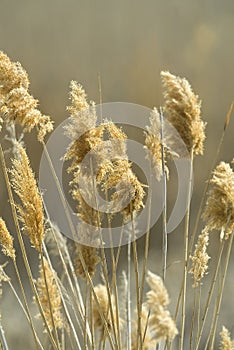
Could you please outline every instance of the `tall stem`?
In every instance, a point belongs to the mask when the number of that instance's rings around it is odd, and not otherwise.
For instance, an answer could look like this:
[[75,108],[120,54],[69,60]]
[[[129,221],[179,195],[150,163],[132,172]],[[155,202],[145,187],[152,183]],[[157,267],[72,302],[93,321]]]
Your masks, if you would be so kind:
[[184,239],[184,263],[183,278],[182,299],[182,320],[181,324],[180,343],[180,350],[183,350],[184,336],[185,327],[186,307],[186,302],[187,280],[188,258],[188,242],[189,230],[190,208],[190,202],[192,186],[192,182],[193,154],[193,149],[192,147],[190,154],[190,167],[189,184],[187,200],[187,209],[185,218]]

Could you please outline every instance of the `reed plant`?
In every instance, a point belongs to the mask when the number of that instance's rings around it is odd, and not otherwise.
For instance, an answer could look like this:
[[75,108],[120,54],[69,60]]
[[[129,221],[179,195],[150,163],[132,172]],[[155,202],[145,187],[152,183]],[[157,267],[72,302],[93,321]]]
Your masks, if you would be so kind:
[[[186,79],[178,77],[168,72],[161,72],[163,92],[165,104],[158,109],[154,108],[146,121],[144,148],[151,168],[150,182],[143,184],[135,173],[127,151],[127,136],[120,126],[111,121],[97,115],[95,102],[88,102],[86,93],[82,86],[73,80],[70,85],[68,112],[70,116],[64,132],[71,142],[64,152],[64,163],[70,176],[69,193],[74,203],[74,211],[79,219],[78,228],[74,226],[67,210],[64,194],[59,186],[45,139],[53,129],[51,118],[42,114],[38,108],[38,101],[30,94],[28,75],[20,63],[11,61],[5,53],[0,52],[0,106],[1,140],[6,139],[11,142],[11,166],[6,164],[6,150],[0,144],[0,158],[3,176],[1,186],[6,187],[15,229],[9,230],[6,218],[0,217],[0,242],[2,253],[15,270],[16,280],[7,275],[5,263],[0,269],[1,294],[11,290],[24,314],[33,340],[30,349],[61,350],[68,349],[90,350],[213,349],[232,350],[234,346],[230,331],[225,325],[219,330],[219,325],[222,321],[222,302],[231,254],[234,230],[234,178],[233,161],[219,161],[219,155],[232,112],[232,104],[227,115],[213,165],[205,185],[198,212],[193,212],[190,203],[192,185],[194,158],[203,155],[206,123],[201,119],[201,102]],[[181,158],[178,150],[173,147],[165,130],[166,119],[175,128],[186,147],[189,161],[189,183],[186,195],[186,211],[184,221],[183,255],[179,258],[183,265],[182,274],[177,280],[179,293],[168,294],[168,245],[167,218],[168,184],[170,180],[170,159]],[[51,219],[43,200],[43,193],[31,165],[24,135],[35,129],[38,141],[47,157],[50,168],[64,204],[64,218],[70,223],[73,239],[66,238]],[[154,254],[158,247],[149,249],[151,235],[150,218],[153,207],[149,206],[147,231],[143,234],[144,250],[140,249],[137,237],[137,217],[144,207],[145,199],[148,195],[151,204],[151,186],[153,181],[162,182],[164,201],[162,227],[157,234],[162,236],[162,263],[159,267],[150,262],[150,254]],[[127,236],[127,245],[106,249],[102,235],[102,225],[105,220],[111,237],[114,215],[117,211],[123,229],[121,234]],[[0,321],[0,343],[3,350],[10,349],[5,324]],[[98,206],[97,198],[100,193],[112,207],[112,211],[105,214]],[[29,249],[34,249],[39,261],[37,278],[34,274],[34,264]],[[212,241],[218,243],[217,252],[213,253],[209,246]],[[18,257],[22,258],[27,277],[23,276]],[[207,279],[210,263],[213,267],[211,279]],[[126,253],[126,264],[121,264],[122,253]],[[25,239],[30,240],[31,248],[26,248]],[[193,299],[192,307],[188,300],[192,295]],[[172,299],[175,310],[171,308],[170,299]],[[191,217],[195,223],[191,228]],[[128,231],[124,228],[128,221]],[[30,286],[29,291],[24,288]]]

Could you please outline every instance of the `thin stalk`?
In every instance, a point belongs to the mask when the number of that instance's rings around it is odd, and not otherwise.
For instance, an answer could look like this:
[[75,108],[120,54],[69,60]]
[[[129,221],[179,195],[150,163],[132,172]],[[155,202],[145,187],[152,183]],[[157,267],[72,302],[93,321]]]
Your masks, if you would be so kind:
[[87,343],[87,331],[88,315],[88,302],[89,304],[88,297],[88,284],[86,284],[85,287],[85,302],[84,300],[85,306],[85,311],[84,328],[84,349],[87,350],[88,350]]
[[1,319],[0,322],[0,341],[1,349],[4,350],[9,350],[6,339],[3,328],[1,323]]
[[167,226],[167,181],[165,169],[165,165],[164,144],[164,125],[162,108],[160,108],[160,114],[159,112],[160,117],[160,121],[161,129],[160,127],[161,139],[161,152],[162,166],[163,186],[163,204],[164,202],[162,217],[163,215],[163,246],[162,265],[162,273],[163,281],[165,282],[166,277],[167,261],[168,241]]
[[96,186],[94,174],[93,170],[93,166],[92,159],[90,159],[90,165],[92,177],[93,190],[95,195],[95,207],[97,208],[98,216],[98,226],[100,239],[102,243],[100,250],[101,250],[101,264],[103,272],[104,279],[107,291],[109,305],[110,307],[110,313],[112,326],[116,347],[118,350],[120,345],[118,342],[117,331],[116,332],[115,322],[114,311],[112,305],[111,294],[111,290],[108,277],[108,273],[107,262],[106,258],[105,249],[103,246],[103,242],[101,230],[101,222],[98,205],[96,190]]
[[48,283],[46,275],[44,260],[42,249],[42,247],[41,246],[40,253],[40,258],[42,266],[43,276],[44,279],[47,296],[48,301],[49,305],[50,314],[53,330],[55,337],[56,344],[58,348],[59,350],[60,348],[57,331],[55,324],[55,323],[52,306],[51,301],[52,296],[50,296],[48,287]]
[[190,350],[192,350],[193,339],[194,327],[195,321],[195,317],[196,311],[195,313],[197,302],[196,288],[195,290],[194,288],[193,308],[192,315],[191,325],[190,332]]
[[216,153],[214,156],[212,164],[209,172],[209,176],[207,181],[205,183],[199,208],[197,213],[193,231],[191,237],[189,248],[189,252],[188,256],[190,256],[192,252],[193,248],[194,241],[197,231],[199,222],[201,217],[203,206],[208,188],[212,177],[213,168],[214,169],[218,159],[224,139],[227,127],[228,127],[233,109],[234,105],[234,101],[233,101],[230,106],[227,114],[225,120],[224,126],[217,149]]
[[129,241],[127,247],[127,284],[128,282],[127,289],[127,350],[131,350],[131,243],[130,232],[129,234]]
[[[208,179],[205,183],[204,190],[203,188],[202,196],[196,218],[189,245],[188,255],[188,259],[192,253],[194,242],[198,227],[201,216],[204,203],[206,196],[207,191],[212,177],[212,173],[219,156],[222,146],[227,128],[229,124],[234,105],[234,101],[233,101],[230,106],[227,114],[226,117],[224,126],[216,153],[213,159],[213,160],[209,173]],[[175,320],[177,317],[178,311],[181,299],[183,285],[181,288],[177,304],[177,309],[175,315]]]
[[208,311],[213,293],[219,270],[222,256],[224,245],[224,241],[223,239],[220,243],[219,248],[217,264],[215,269],[213,277],[208,294],[208,297],[206,303],[205,308],[201,322],[201,326],[198,332],[197,341],[194,350],[198,350],[204,328],[205,323],[208,312]]
[[[117,286],[117,275],[116,260],[115,258],[113,244],[111,226],[111,217],[109,213],[107,214],[108,224],[108,228],[110,243],[111,247],[110,248],[111,255],[112,269],[111,291],[111,293],[113,288],[114,297],[115,301],[116,321],[117,332],[118,342],[119,349],[121,349],[121,338],[120,329],[119,306],[118,291]],[[108,194],[106,190],[105,192],[105,199],[107,203],[108,201]]]
[[93,307],[92,292],[90,287],[89,289],[89,296],[90,306],[89,304],[90,312],[90,323],[91,339],[91,349],[94,350],[95,350],[96,346],[95,345],[95,335],[94,330],[93,313]]
[[185,327],[186,305],[186,301],[187,281],[188,259],[188,250],[189,230],[190,208],[190,202],[192,186],[192,179],[193,157],[193,149],[192,147],[190,154],[190,167],[189,184],[187,202],[187,209],[185,218],[184,239],[184,265],[183,278],[182,299],[182,318],[181,322],[180,343],[180,350],[183,350],[184,336]]
[[36,331],[33,323],[32,316],[31,316],[24,289],[19,271],[15,260],[13,260],[13,262],[15,270],[20,287],[24,302],[25,307],[25,311],[32,330],[36,346],[36,349],[39,349],[39,345],[42,350],[43,348],[40,342],[36,333]]
[[140,296],[140,291],[139,272],[139,264],[138,260],[137,247],[135,234],[134,219],[132,210],[131,209],[131,213],[132,233],[132,243],[133,257],[135,273],[136,290],[137,310],[137,334],[138,332],[137,339],[137,348],[138,350],[139,342],[140,340],[140,350],[142,347],[142,343],[143,345],[142,338],[141,319],[141,315]]
[[210,348],[211,350],[214,348],[214,344],[215,336],[217,325],[219,315],[221,304],[223,292],[226,278],[228,266],[229,265],[230,257],[232,246],[233,241],[234,231],[233,231],[229,239],[228,248],[225,260],[224,269],[222,276],[221,283],[221,287],[217,300],[216,307],[214,312],[211,333],[210,332],[211,337]]
[[5,161],[5,159],[2,147],[0,144],[0,159],[2,166],[3,171],[7,189],[10,204],[12,213],[18,239],[24,263],[29,280],[31,288],[35,297],[38,307],[48,333],[49,337],[54,349],[58,350],[58,348],[49,328],[48,324],[47,324],[44,312],[42,307],[40,301],[35,285],[30,266],[28,260],[27,255],[22,237],[21,233],[17,214],[14,200],[10,182]]
[[[79,350],[81,350],[80,342],[79,342],[75,328],[73,322],[71,318],[65,302],[63,294],[59,283],[59,279],[58,276],[55,275],[55,279],[57,287],[59,290],[61,298],[63,308],[69,325],[72,330],[77,346]],[[44,243],[43,244],[43,249],[45,253],[47,260],[51,269],[52,271],[53,269],[53,268],[48,252],[46,247]],[[81,331],[81,327],[80,324],[78,324],[80,328]],[[61,280],[60,283],[62,284]],[[62,332],[64,329],[63,327]]]
[[[89,273],[87,270],[86,264],[83,255],[79,246],[78,244],[77,248],[77,252],[88,283],[90,284],[95,302],[97,305],[98,311],[102,320],[107,335],[109,339],[110,345],[112,350],[115,350],[114,347],[113,341],[109,331],[107,321],[105,315],[104,315],[97,297],[95,292],[93,283]],[[64,207],[65,213],[65,215],[68,221],[73,237],[75,237],[75,229],[70,216],[69,212],[67,208],[66,201],[57,176],[52,163],[50,156],[46,147],[45,143],[43,141],[43,145],[45,153],[47,159],[55,182],[62,202]]]

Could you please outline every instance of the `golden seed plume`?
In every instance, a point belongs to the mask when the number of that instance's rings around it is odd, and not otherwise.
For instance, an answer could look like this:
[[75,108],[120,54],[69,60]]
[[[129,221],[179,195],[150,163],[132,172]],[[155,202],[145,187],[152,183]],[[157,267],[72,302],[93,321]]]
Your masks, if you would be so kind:
[[[45,270],[46,281],[48,289],[48,293],[47,292],[42,264],[41,262],[39,268],[40,275],[36,283],[41,304],[44,311],[46,320],[50,329],[53,330],[53,323],[51,318],[50,304],[52,309],[53,316],[55,328],[59,329],[63,328],[64,323],[61,311],[61,299],[60,292],[56,283],[55,271],[52,271],[46,259],[43,258]],[[50,303],[49,305],[49,300],[50,298]],[[48,300],[48,294],[49,296]]]
[[194,275],[193,276],[194,282],[193,286],[194,288],[198,286],[200,281],[204,276],[205,275],[208,268],[208,261],[210,258],[208,254],[207,253],[207,247],[209,243],[209,233],[206,227],[205,229],[203,229],[201,234],[199,235],[197,245],[196,243],[195,250],[192,257],[191,255],[192,266],[189,272]]
[[4,116],[7,122],[11,122],[16,123],[22,126],[26,132],[30,132],[36,126],[38,134],[38,139],[41,143],[47,133],[53,130],[53,124],[48,116],[42,115],[42,113],[37,109],[38,101],[31,96],[28,91],[29,83],[27,74],[20,64],[12,62],[10,60],[4,53],[0,51],[0,115]]
[[222,329],[221,333],[220,331],[221,340],[219,348],[221,350],[234,350],[234,340],[231,340],[230,333],[227,328],[223,326]]
[[7,256],[8,256],[14,260],[15,260],[15,250],[13,246],[13,238],[10,234],[6,226],[5,222],[1,217],[0,220],[0,244],[2,247],[2,252]]
[[[115,302],[113,296],[111,298],[111,302],[112,304],[114,319],[112,323],[109,301],[108,297],[108,293],[105,285],[100,284],[94,287],[94,293],[95,293],[99,303],[102,314],[106,320],[108,329],[110,332],[113,331],[113,324],[114,322],[114,326],[116,329],[116,316],[115,307],[116,309]],[[104,323],[100,314],[99,309],[93,295],[93,306],[92,315],[94,322],[94,326],[95,328],[100,330],[101,332],[101,338],[103,339],[105,336],[105,328]]]
[[161,73],[162,83],[164,88],[165,110],[168,114],[169,120],[179,133],[185,144],[189,152],[193,149],[195,155],[203,154],[203,146],[205,138],[205,123],[201,120],[200,111],[201,103],[198,96],[195,95],[188,81],[184,78],[177,77],[168,72],[162,71]]
[[[73,173],[73,179],[70,184],[71,186],[71,193],[73,198],[77,204],[77,214],[82,222],[77,228],[78,232],[79,240],[82,244],[76,243],[76,256],[74,259],[75,270],[77,274],[86,279],[85,271],[80,258],[81,253],[85,263],[85,268],[92,278],[94,274],[96,266],[99,261],[97,249],[93,246],[93,242],[97,240],[98,232],[97,228],[100,224],[99,214],[97,210],[93,209],[86,200],[87,196],[93,204],[94,202],[93,196],[95,195],[91,162],[94,168],[101,161],[96,158],[97,153],[91,153],[93,148],[96,148],[102,140],[103,130],[102,126],[95,128],[97,117],[94,103],[88,104],[85,92],[81,85],[73,80],[70,85],[70,94],[71,106],[67,107],[70,114],[68,127],[67,125],[65,129],[65,134],[72,140],[66,152],[64,159],[71,161],[71,166],[66,170]],[[80,186],[81,181],[83,181],[84,186]],[[88,155],[86,159],[83,158]],[[91,154],[91,158],[88,156]]]
[[222,162],[216,167],[213,173],[213,176],[210,182],[212,186],[208,194],[205,209],[203,214],[203,218],[206,222],[207,230],[219,230],[221,233],[221,239],[224,237],[226,240],[234,228],[234,173],[231,167],[228,163]]
[[126,136],[123,131],[111,122],[107,122],[105,127],[110,139],[110,144],[113,143],[110,149],[110,154],[109,159],[100,166],[97,176],[97,182],[102,185],[102,190],[116,190],[111,197],[112,203],[111,211],[116,212],[120,212],[126,220],[133,212],[137,212],[144,206],[143,201],[145,193],[143,187],[144,187],[133,172],[131,168],[131,162],[129,162],[126,152]]
[[89,274],[92,279],[93,277],[96,269],[96,265],[100,262],[100,257],[99,259],[97,248],[90,246],[77,243],[76,244],[75,248],[76,252],[76,255],[73,260],[73,262],[75,270],[76,275],[80,276],[81,277],[86,280],[86,274],[82,264],[78,252],[80,251],[84,260],[85,264],[85,268],[86,270]]
[[[153,169],[154,169],[156,176],[156,177],[159,182],[163,174],[162,163],[162,145],[161,134],[160,130],[161,130],[159,113],[158,112],[156,108],[154,108],[150,116],[150,126],[146,127],[147,131],[145,134],[145,147],[148,151],[146,157],[151,163]],[[165,163],[165,170],[168,176],[169,172],[167,167]],[[165,147],[164,150],[164,162],[166,158],[166,156]]]
[[27,90],[29,86],[29,82],[27,73],[26,72],[23,68],[20,63],[16,62],[16,63],[10,61],[9,57],[1,51],[0,52],[0,95],[1,97],[7,94],[12,90],[16,88],[22,87],[26,89]]
[[163,283],[162,279],[158,276],[148,271],[147,282],[151,289],[146,295],[147,299],[145,304],[149,311],[150,309],[149,325],[149,329],[154,335],[153,339],[158,343],[163,340],[167,340],[168,339],[172,341],[178,332],[175,323],[170,314],[170,313],[166,308],[169,303],[169,299],[167,291]]
[[29,238],[32,244],[36,250],[40,251],[44,237],[44,216],[42,199],[38,189],[34,174],[30,166],[29,160],[25,150],[19,143],[18,145],[18,154],[19,158],[13,160],[13,167],[11,171],[11,181],[13,188],[15,192],[21,200],[21,205],[17,206],[20,219],[23,225],[23,229]]
[[[149,328],[149,316],[150,314],[148,309],[145,304],[142,305],[141,320],[141,331],[143,340],[142,349],[143,350],[147,350],[154,349],[156,346],[156,340],[155,340],[153,335]],[[132,341],[132,345],[131,350],[138,350],[137,343],[137,338],[139,337],[138,332],[138,323],[136,320],[134,323],[134,330],[133,330],[131,335]]]

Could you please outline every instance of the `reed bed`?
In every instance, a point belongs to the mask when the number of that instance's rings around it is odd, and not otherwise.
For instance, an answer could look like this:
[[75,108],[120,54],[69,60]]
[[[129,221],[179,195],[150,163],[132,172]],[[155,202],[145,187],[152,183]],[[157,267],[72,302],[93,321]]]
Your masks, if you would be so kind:
[[[6,166],[6,151],[0,145],[0,157],[3,174],[1,186],[6,187],[15,228],[9,233],[7,220],[0,216],[0,243],[5,260],[14,267],[16,279],[7,275],[5,263],[0,270],[1,293],[13,292],[18,307],[23,310],[33,341],[31,349],[51,349],[58,350],[69,349],[90,350],[215,349],[229,350],[234,349],[234,343],[227,325],[219,326],[222,319],[222,300],[231,254],[234,230],[234,179],[233,160],[226,162],[219,160],[219,155],[232,112],[232,105],[228,113],[210,174],[205,185],[198,212],[192,212],[190,203],[194,158],[203,155],[206,123],[201,119],[201,102],[186,79],[178,77],[168,72],[161,72],[162,86],[165,104],[158,109],[154,108],[146,121],[145,142],[146,157],[151,167],[151,181],[162,181],[165,204],[162,215],[162,227],[157,234],[162,236],[162,265],[157,266],[150,264],[150,255],[154,248],[149,249],[151,233],[150,225],[145,233],[143,254],[136,239],[138,214],[143,210],[146,196],[151,197],[151,183],[142,183],[134,172],[127,150],[127,136],[121,128],[110,120],[98,120],[94,101],[89,103],[83,86],[72,80],[70,86],[68,111],[70,115],[65,133],[70,140],[69,148],[64,151],[64,159],[70,179],[70,195],[75,204],[75,212],[79,219],[79,227],[71,227],[75,240],[66,238],[51,220],[43,202],[43,196],[28,157],[24,134],[35,130],[38,141],[50,161],[45,139],[53,129],[51,118],[42,114],[38,108],[38,101],[30,94],[28,75],[20,63],[11,61],[5,53],[0,52],[0,105],[1,141],[5,138],[11,142],[11,166]],[[183,265],[182,274],[177,278],[179,294],[168,295],[167,285],[171,284],[168,278],[167,188],[170,180],[170,160],[181,155],[172,146],[164,132],[165,119],[173,125],[186,146],[190,167],[186,211],[184,222],[183,254],[179,258]],[[105,219],[111,235],[114,215],[109,213],[104,216],[99,207],[92,207],[90,203],[97,203],[98,192],[111,203],[123,224],[129,222],[128,231],[121,232],[129,238],[127,246],[112,247],[107,251],[102,242],[102,224]],[[33,276],[30,253],[25,246],[25,240],[29,240],[39,262],[37,276]],[[3,350],[9,349],[4,322],[0,322],[0,343]],[[30,287],[30,292],[25,290],[25,279],[18,264],[18,256],[22,258]],[[215,255],[209,248],[212,241],[217,243],[216,235],[220,235]],[[213,267],[211,279],[206,284],[210,263]],[[126,255],[126,264],[121,264],[122,250]],[[51,170],[56,182],[56,175],[50,162]],[[196,218],[195,223],[191,228],[191,217]],[[150,206],[148,218],[154,209]],[[176,309],[171,308],[171,298]],[[81,180],[86,186],[78,186]],[[64,208],[64,217],[69,215]],[[92,202],[87,202],[84,198],[89,198]],[[193,303],[188,302],[192,295]],[[80,239],[76,241],[77,231]],[[19,248],[15,249],[15,240]],[[87,153],[92,155],[86,159]]]

